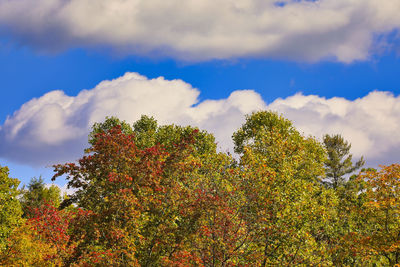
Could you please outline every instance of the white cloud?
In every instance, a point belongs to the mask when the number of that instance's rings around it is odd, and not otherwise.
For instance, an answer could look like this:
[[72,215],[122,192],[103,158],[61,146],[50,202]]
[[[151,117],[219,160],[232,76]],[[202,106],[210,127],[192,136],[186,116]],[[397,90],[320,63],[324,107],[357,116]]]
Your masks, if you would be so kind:
[[314,95],[297,94],[284,99],[278,99],[268,105],[262,99],[260,95],[252,90],[239,90],[232,92],[229,97],[219,100],[206,100],[198,102],[199,91],[181,80],[166,80],[162,77],[149,79],[136,73],[126,73],[125,75],[114,80],[102,82],[93,89],[81,91],[76,97],[67,96],[61,91],[52,91],[39,98],[27,102],[0,126],[0,157],[25,164],[42,165],[74,160],[80,157],[84,148],[87,147],[87,136],[93,123],[101,121],[107,116],[114,115],[131,123],[139,119],[142,114],[154,116],[161,124],[174,123],[184,125],[193,125],[214,133],[221,149],[224,150],[232,148],[231,135],[244,121],[244,115],[256,110],[269,109],[278,111],[293,121],[300,131],[320,138],[325,134],[341,134],[352,143],[352,153],[358,157],[364,154],[369,164],[375,165],[379,163],[388,164],[400,160],[400,123],[400,96],[396,97],[388,92],[374,91],[364,97],[352,101],[341,98],[328,99]]
[[359,158],[363,154],[367,159],[369,164],[389,164],[399,162],[400,156],[400,126],[399,122],[400,114],[400,96],[395,97],[394,95],[388,92],[375,91],[370,93],[366,96],[352,101],[337,97],[329,99],[313,95],[306,96],[299,94],[283,99],[277,99],[267,107],[282,113],[288,118],[294,122],[295,126],[302,130],[304,133],[313,135],[320,138],[325,134],[342,134],[352,145],[352,153]]
[[[75,46],[108,47],[120,53],[150,56],[164,56],[178,58],[182,60],[202,60],[247,57],[265,57],[312,61],[331,59],[347,62],[367,59],[377,49],[383,46],[373,39],[378,35],[385,35],[400,27],[400,2],[395,0],[384,1],[376,0],[326,0],[312,1],[243,0],[239,1],[225,0],[190,0],[186,1],[174,0],[163,1],[157,0],[22,0],[15,1],[0,0],[0,24],[4,34],[24,44],[28,44],[42,50],[56,51]],[[285,3],[279,6],[277,2]]]
[[234,91],[227,99],[219,100],[208,100],[198,103],[199,91],[181,80],[166,80],[162,77],[154,79],[149,79],[136,73],[127,73],[116,80],[104,81],[91,90],[84,90],[74,97],[67,96],[61,91],[52,91],[37,99],[33,99],[26,103],[10,117],[5,122],[0,128],[0,157],[28,164],[50,164],[78,158],[87,144],[87,136],[94,122],[103,121],[105,117],[114,115],[131,123],[139,119],[142,114],[151,115],[158,119],[160,124],[174,123],[186,125],[190,123],[214,132],[219,141],[221,146],[230,147],[229,136],[224,136],[228,132],[232,133],[244,120],[244,115],[254,110],[265,108],[265,104],[259,95],[251,90]]

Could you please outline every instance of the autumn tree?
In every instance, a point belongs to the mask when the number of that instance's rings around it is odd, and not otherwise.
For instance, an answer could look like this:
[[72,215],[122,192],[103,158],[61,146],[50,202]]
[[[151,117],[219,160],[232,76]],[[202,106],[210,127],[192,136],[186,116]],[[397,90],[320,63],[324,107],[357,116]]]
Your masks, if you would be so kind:
[[330,259],[327,250],[327,237],[330,230],[328,226],[336,217],[334,206],[336,202],[336,195],[320,186],[319,179],[324,173],[323,163],[325,154],[322,145],[312,138],[305,138],[295,129],[290,121],[272,112],[263,111],[252,114],[246,117],[246,122],[233,136],[235,144],[235,151],[241,154],[240,165],[242,172],[242,189],[246,198],[246,206],[242,211],[246,220],[246,226],[252,240],[249,245],[252,252],[246,258],[246,263],[263,266],[276,265],[314,264],[330,264]]
[[188,248],[191,254],[199,258],[202,266],[240,266],[246,264],[245,255],[249,254],[251,240],[246,225],[246,221],[241,211],[246,205],[246,199],[241,188],[241,182],[240,169],[232,157],[223,153],[207,155],[197,170],[195,183],[193,187],[193,196],[200,209],[199,219],[197,223],[197,230],[195,234],[188,239]]
[[93,145],[96,141],[96,136],[100,134],[105,133],[113,128],[117,126],[121,128],[121,132],[128,135],[133,133],[133,131],[131,125],[125,121],[121,120],[114,116],[110,116],[112,117],[106,117],[104,121],[105,122],[97,122],[93,124],[92,129],[92,130],[89,135],[88,140],[89,144]]
[[296,171],[287,166],[279,172],[265,164],[261,154],[255,153],[250,149],[246,149],[241,159],[243,182],[242,188],[247,199],[243,217],[246,219],[251,241],[250,245],[252,253],[246,258],[246,262],[252,265],[268,266],[273,265],[297,265],[301,264],[308,265],[315,264],[328,265],[332,263],[328,252],[329,238],[332,234],[330,228],[336,217],[335,206],[338,200],[332,190],[326,190],[317,183],[307,180],[293,178]]
[[234,146],[235,153],[243,154],[246,146],[256,153],[262,155],[262,160],[264,164],[278,172],[285,170],[285,166],[290,166],[294,171],[293,178],[314,181],[319,180],[324,174],[323,163],[325,160],[325,155],[324,150],[320,143],[311,137],[306,138],[297,131],[290,121],[284,118],[276,113],[268,111],[262,111],[246,116],[246,122],[233,135]]
[[364,265],[369,264],[378,263],[385,266],[394,266],[400,263],[400,226],[399,222],[400,214],[400,164],[394,164],[389,166],[382,166],[380,171],[372,170],[368,170],[361,173],[357,178],[360,182],[365,183],[365,188],[361,194],[365,197],[365,201],[361,207],[356,207],[362,222],[356,231],[348,234],[346,237],[353,245],[353,251],[361,257]]
[[36,178],[32,178],[27,187],[22,189],[22,195],[20,198],[22,209],[24,213],[24,217],[31,217],[33,211],[38,208],[44,204],[51,204],[58,208],[61,201],[61,192],[58,186],[54,185],[47,187],[45,185],[42,177]]
[[[95,123],[89,136],[89,143],[93,144],[96,139],[96,135],[107,132],[116,126],[121,127],[121,132],[127,135],[133,134],[133,140],[136,146],[141,149],[149,148],[158,145],[162,145],[167,150],[174,149],[177,143],[184,138],[189,138],[190,136],[194,139],[192,152],[197,154],[197,155],[209,153],[216,153],[216,147],[214,135],[208,133],[205,131],[199,131],[199,129],[195,127],[189,126],[184,127],[172,124],[170,125],[158,125],[157,121],[152,117],[144,115],[142,115],[140,119],[131,125],[126,122],[115,117],[106,117],[105,121],[100,123]],[[193,131],[196,131],[196,135],[192,135]]]
[[20,182],[18,179],[9,177],[9,171],[7,167],[0,166],[0,252],[5,249],[7,240],[11,233],[17,226],[21,224],[21,217],[22,213],[21,206],[17,198],[19,194],[18,186]]
[[341,135],[325,135],[323,139],[324,145],[327,152],[328,159],[325,163],[326,177],[329,180],[324,182],[326,185],[334,188],[335,190],[339,186],[344,184],[345,180],[345,175],[350,174],[359,169],[363,166],[365,162],[362,156],[354,165],[352,159],[352,154],[350,154],[351,144],[344,140]]
[[[42,201],[47,197],[53,196],[50,194],[38,194],[44,191],[47,193],[54,191],[47,191],[42,188],[43,184],[42,180],[38,180],[34,179],[30,184],[30,190],[21,197],[18,189],[19,181],[8,177],[8,169],[4,167],[0,167],[0,261],[0,265],[5,266],[41,266],[45,265],[60,266],[63,262],[62,258],[65,254],[66,242],[68,238],[67,231],[68,227],[68,223],[62,219],[57,208]],[[26,209],[30,204],[29,215],[29,220],[23,219],[21,204],[18,198],[22,198]],[[41,196],[34,198],[28,196]]]
[[30,218],[25,220],[20,226],[14,229],[7,242],[7,248],[0,255],[0,265],[9,266],[63,266],[66,260],[74,249],[74,244],[69,243],[69,227],[72,217],[77,217],[68,210],[58,210],[54,205],[43,203],[39,206],[34,208],[30,211]]
[[215,150],[215,144],[208,141],[214,141],[208,134],[191,127],[168,126],[152,127],[152,118],[144,117],[134,125],[132,133],[121,127],[116,120],[117,125],[97,124],[99,131],[91,137],[92,147],[86,150],[87,155],[78,162],[55,166],[56,176],[67,174],[68,186],[78,190],[67,200],[90,212],[85,222],[76,227],[72,226],[73,230],[72,241],[77,243],[77,248],[70,262],[79,262],[95,253],[115,258],[115,265],[138,264],[143,265],[156,264],[174,257],[174,255],[186,253],[185,239],[196,231],[197,221],[200,215],[199,204],[192,195],[196,168],[201,165],[201,155],[204,151]]

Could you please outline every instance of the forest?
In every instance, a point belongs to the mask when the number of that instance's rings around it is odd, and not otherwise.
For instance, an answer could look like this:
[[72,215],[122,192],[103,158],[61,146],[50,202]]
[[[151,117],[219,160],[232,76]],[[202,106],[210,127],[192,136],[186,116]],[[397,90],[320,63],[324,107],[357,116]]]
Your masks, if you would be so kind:
[[54,165],[54,180],[65,178],[73,194],[63,196],[57,186],[45,186],[42,178],[33,178],[27,186],[21,188],[19,179],[9,177],[8,167],[0,167],[0,265],[9,266],[295,266],[397,266],[400,262],[400,165],[380,166],[377,170],[364,165],[364,158],[352,159],[351,144],[340,135],[325,135],[321,141],[311,136],[305,136],[280,114],[268,111],[259,111],[246,116],[244,124],[233,134],[234,153],[220,152],[212,134],[192,126],[159,125],[153,117],[143,116],[132,125],[115,117],[109,117],[103,122],[95,123],[88,138],[88,146],[80,159],[75,162]]

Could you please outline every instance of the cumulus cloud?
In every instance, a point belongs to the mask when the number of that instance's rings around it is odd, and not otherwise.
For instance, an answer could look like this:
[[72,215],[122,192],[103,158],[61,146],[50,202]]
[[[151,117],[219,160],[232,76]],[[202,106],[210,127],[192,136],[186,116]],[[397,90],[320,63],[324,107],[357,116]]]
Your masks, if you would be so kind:
[[363,97],[352,101],[337,97],[328,99],[319,96],[298,94],[266,104],[258,93],[252,90],[239,90],[232,92],[226,99],[198,101],[199,90],[181,80],[167,80],[162,77],[149,79],[137,73],[128,73],[116,79],[102,82],[92,89],[82,91],[76,96],[67,96],[63,91],[52,91],[39,98],[33,99],[26,103],[0,126],[0,157],[25,164],[38,165],[48,165],[77,159],[82,155],[83,149],[87,147],[87,136],[93,123],[103,121],[106,116],[116,116],[131,123],[139,119],[142,114],[152,115],[162,124],[176,123],[182,125],[193,125],[209,131],[215,135],[221,150],[232,149],[231,135],[244,122],[245,116],[253,111],[267,109],[276,111],[293,121],[296,127],[306,135],[312,135],[320,139],[325,134],[341,134],[352,143],[352,152],[357,157],[364,155],[370,165],[394,163],[400,158],[399,120],[400,116],[400,97],[387,92],[374,91]]
[[292,120],[297,128],[308,134],[321,138],[325,134],[340,134],[352,144],[352,152],[355,156],[359,157],[363,155],[367,158],[367,162],[372,165],[383,164],[391,164],[399,161],[400,157],[400,126],[399,122],[400,114],[400,96],[395,97],[394,95],[388,92],[375,91],[370,93],[366,96],[352,101],[336,97],[329,99],[313,95],[306,96],[299,94],[283,99],[277,99],[267,107],[270,109],[278,111],[284,114],[284,116]]
[[189,84],[181,80],[166,80],[162,77],[154,79],[149,79],[136,73],[126,73],[125,75],[114,80],[102,82],[90,90],[83,90],[75,97],[67,96],[63,91],[52,91],[37,99],[33,99],[26,103],[0,126],[0,157],[23,163],[42,165],[49,165],[57,162],[76,159],[81,155],[83,150],[87,145],[87,136],[93,123],[103,121],[106,116],[116,116],[131,123],[139,119],[142,114],[154,116],[162,124],[176,123],[183,125],[196,125],[215,133],[221,147],[231,147],[229,134],[239,127],[244,120],[244,115],[252,111],[265,108],[265,104],[259,94],[251,90],[242,90],[233,92],[228,98],[220,100],[208,100],[198,103],[198,97],[200,92]]
[[326,59],[348,62],[367,59],[377,47],[382,47],[383,38],[375,38],[390,33],[400,28],[400,1],[362,0],[320,0],[316,1],[296,0],[243,0],[239,1],[225,0],[190,0],[186,1],[174,0],[165,1],[153,0],[22,0],[15,1],[0,0],[0,23],[3,34],[23,44],[27,44],[46,51],[57,51],[75,46],[98,47],[108,47],[120,53],[150,56],[166,56],[188,61],[248,57],[263,57],[311,61]]

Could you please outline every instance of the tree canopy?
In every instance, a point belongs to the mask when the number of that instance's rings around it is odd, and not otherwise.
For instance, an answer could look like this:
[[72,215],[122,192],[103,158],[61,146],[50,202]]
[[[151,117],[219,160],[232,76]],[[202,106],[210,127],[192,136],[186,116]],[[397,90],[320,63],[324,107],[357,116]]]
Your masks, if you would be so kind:
[[[8,177],[8,168],[0,168],[0,265],[11,266],[234,266],[294,266],[298,265],[343,266],[394,266],[400,262],[399,217],[400,168],[398,164],[383,166],[380,170],[364,169],[360,174],[351,176],[344,184],[341,179],[362,165],[362,159],[353,165],[349,154],[350,144],[338,136],[325,136],[323,144],[313,137],[305,137],[286,119],[274,112],[262,111],[247,115],[244,123],[233,135],[237,157],[218,151],[214,136],[193,126],[159,125],[153,117],[143,116],[132,125],[113,117],[95,124],[89,136],[89,146],[78,161],[54,165],[55,174],[53,179],[63,176],[74,191],[60,203],[60,191],[55,187],[46,187],[42,179],[32,179],[26,189],[18,190],[19,181]],[[325,171],[328,179],[334,178],[335,186],[323,186]]]

